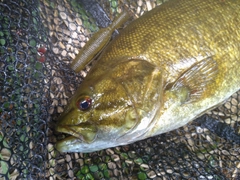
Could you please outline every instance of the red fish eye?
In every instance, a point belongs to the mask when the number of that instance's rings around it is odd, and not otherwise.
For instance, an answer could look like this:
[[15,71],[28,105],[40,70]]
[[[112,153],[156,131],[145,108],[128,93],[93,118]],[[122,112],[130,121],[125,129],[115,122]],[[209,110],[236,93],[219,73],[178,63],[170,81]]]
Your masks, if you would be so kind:
[[92,103],[92,99],[89,97],[88,96],[84,97],[84,98],[79,100],[78,102],[77,100],[77,105],[78,109],[82,110],[86,110],[89,109]]

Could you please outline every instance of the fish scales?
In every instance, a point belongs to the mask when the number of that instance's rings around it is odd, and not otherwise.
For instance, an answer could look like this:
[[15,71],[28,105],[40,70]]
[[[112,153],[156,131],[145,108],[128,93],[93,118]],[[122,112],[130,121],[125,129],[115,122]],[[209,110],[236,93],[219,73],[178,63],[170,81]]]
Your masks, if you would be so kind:
[[[126,56],[133,57],[140,57],[162,68],[167,71],[164,78],[168,82],[174,81],[182,72],[190,67],[195,63],[202,60],[204,57],[218,54],[219,58],[219,61],[231,62],[232,66],[237,63],[237,59],[239,56],[239,52],[228,53],[227,48],[231,49],[238,48],[233,46],[239,46],[239,32],[236,30],[240,21],[239,16],[239,3],[236,1],[202,1],[196,0],[191,1],[173,0],[157,8],[154,9],[128,26],[106,51],[102,58],[101,65],[105,65],[106,69],[113,63],[113,59]],[[230,65],[223,64],[223,67],[227,67]],[[172,10],[168,10],[170,6]],[[231,58],[227,56],[232,56]]]
[[60,117],[57,127],[57,131],[67,133],[69,137],[58,142],[57,147],[60,151],[69,152],[90,152],[106,148],[130,143],[179,128],[200,115],[222,103],[235,92],[240,89],[240,31],[239,27],[240,21],[240,1],[232,0],[171,0],[150,11],[124,28],[114,40],[108,44],[87,76],[71,99],[66,109]]

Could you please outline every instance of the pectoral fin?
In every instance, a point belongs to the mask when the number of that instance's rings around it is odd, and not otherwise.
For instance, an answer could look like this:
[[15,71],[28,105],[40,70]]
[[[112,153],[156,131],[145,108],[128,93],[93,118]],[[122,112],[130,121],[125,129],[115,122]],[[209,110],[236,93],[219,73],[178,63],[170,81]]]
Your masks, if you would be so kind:
[[209,57],[195,64],[178,78],[175,82],[170,89],[171,92],[175,92],[176,95],[180,98],[182,103],[188,103],[197,101],[202,95],[208,85],[216,78],[218,71],[218,66],[216,62],[212,57]]

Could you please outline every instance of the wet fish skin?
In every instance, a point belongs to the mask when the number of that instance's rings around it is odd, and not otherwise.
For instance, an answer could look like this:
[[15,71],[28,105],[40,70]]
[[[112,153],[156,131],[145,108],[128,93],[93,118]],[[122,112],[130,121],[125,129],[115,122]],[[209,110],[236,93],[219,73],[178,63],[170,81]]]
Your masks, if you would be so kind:
[[[58,142],[56,146],[59,151],[66,152],[90,152],[121,145],[127,144],[159,134],[167,132],[180,127],[218,105],[240,89],[240,31],[239,27],[240,21],[240,1],[232,0],[225,1],[219,0],[170,0],[170,1],[154,9],[128,25],[108,46],[102,54],[70,101],[66,109],[60,117],[56,130],[72,135]],[[91,100],[89,108],[85,110],[79,110],[79,102],[86,106],[87,98]]]

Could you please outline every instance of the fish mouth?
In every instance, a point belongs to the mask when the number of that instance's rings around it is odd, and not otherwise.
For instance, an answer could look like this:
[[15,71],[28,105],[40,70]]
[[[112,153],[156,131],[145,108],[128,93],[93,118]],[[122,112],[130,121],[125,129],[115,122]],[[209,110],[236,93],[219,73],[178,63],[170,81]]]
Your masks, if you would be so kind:
[[88,153],[97,151],[108,148],[117,146],[116,142],[112,141],[109,141],[105,139],[101,140],[94,141],[93,143],[89,144],[85,142],[84,142],[77,138],[72,136],[70,136],[56,142],[55,147],[59,152],[75,152]]
[[93,125],[88,123],[81,123],[77,125],[64,125],[58,124],[56,130],[58,132],[64,133],[70,135],[69,137],[71,137],[83,142],[90,143],[94,141],[97,135],[98,129],[99,128],[95,128],[97,127]]
[[70,108],[72,107],[70,106],[62,113],[58,119],[55,130],[58,132],[67,134],[80,140],[87,143],[91,143],[96,137],[96,136],[98,129],[94,124],[90,123],[90,121],[86,122],[82,122],[79,120],[78,119],[79,117],[74,112],[74,108]]
[[57,142],[55,145],[56,149],[61,152],[70,152],[74,145],[75,144],[83,144],[84,142],[80,139],[70,135],[70,136],[67,137],[58,141]]
[[97,128],[94,127],[96,126],[86,126],[86,124],[81,124],[79,125],[70,125],[72,126],[66,125],[58,125],[56,129],[57,132],[65,133],[66,135],[66,137],[60,140],[58,140],[55,146],[58,151],[63,152],[69,152],[73,149],[79,148],[81,149],[75,151],[82,151],[82,149],[87,149],[87,148],[90,144],[94,142],[97,136]]
[[82,137],[81,133],[80,133],[75,130],[77,129],[73,127],[75,126],[71,127],[70,125],[58,125],[56,129],[57,132],[64,133],[76,138],[77,138],[83,141],[83,137]]

